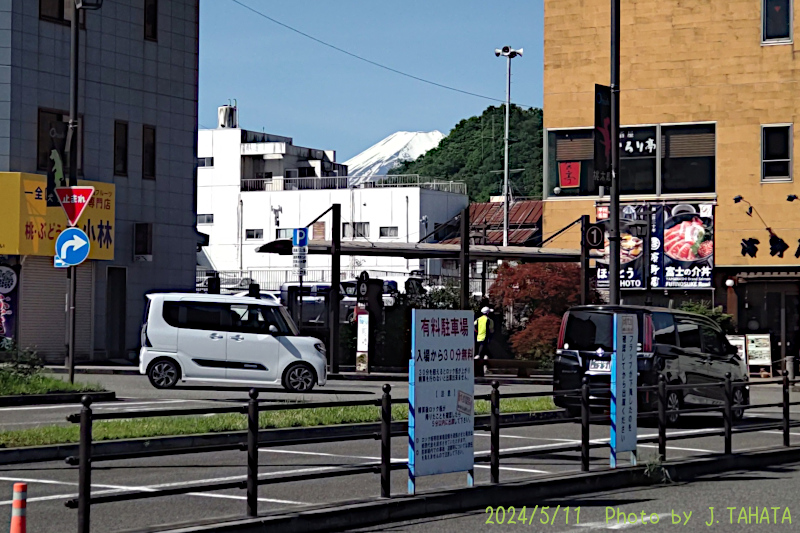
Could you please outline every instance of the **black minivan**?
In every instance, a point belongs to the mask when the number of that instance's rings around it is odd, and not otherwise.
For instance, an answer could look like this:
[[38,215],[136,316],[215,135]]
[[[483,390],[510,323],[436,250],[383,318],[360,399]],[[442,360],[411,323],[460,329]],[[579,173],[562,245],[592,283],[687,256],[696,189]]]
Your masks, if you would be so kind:
[[[665,308],[630,306],[593,305],[573,307],[563,317],[558,341],[553,380],[554,391],[580,389],[583,376],[589,377],[589,384],[600,389],[610,386],[611,354],[613,347],[613,313],[637,314],[638,320],[638,386],[657,385],[659,374],[664,374],[669,384],[688,385],[686,389],[667,392],[667,411],[680,409],[685,405],[724,405],[724,387],[690,387],[696,385],[723,380],[729,371],[734,382],[745,382],[749,380],[746,364],[714,321],[701,315]],[[556,405],[566,408],[575,416],[580,410],[580,396],[555,396]],[[657,410],[657,394],[648,392],[639,392],[639,411]],[[747,405],[749,401],[749,386],[733,388],[733,405]],[[594,408],[608,408],[610,393],[592,393],[589,404]],[[733,409],[733,415],[736,420],[743,418],[744,409]],[[678,419],[678,415],[670,415],[669,422],[674,424]]]

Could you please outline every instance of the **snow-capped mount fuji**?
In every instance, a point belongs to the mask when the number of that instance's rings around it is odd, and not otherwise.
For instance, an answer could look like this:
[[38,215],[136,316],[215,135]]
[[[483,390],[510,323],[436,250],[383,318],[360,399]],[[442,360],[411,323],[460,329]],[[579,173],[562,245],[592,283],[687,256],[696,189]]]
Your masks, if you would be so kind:
[[372,176],[385,175],[402,161],[416,159],[431,149],[436,147],[445,136],[440,132],[435,130],[430,132],[416,132],[400,131],[391,135],[343,163],[348,166],[348,173],[351,178],[351,184],[355,185],[369,181]]

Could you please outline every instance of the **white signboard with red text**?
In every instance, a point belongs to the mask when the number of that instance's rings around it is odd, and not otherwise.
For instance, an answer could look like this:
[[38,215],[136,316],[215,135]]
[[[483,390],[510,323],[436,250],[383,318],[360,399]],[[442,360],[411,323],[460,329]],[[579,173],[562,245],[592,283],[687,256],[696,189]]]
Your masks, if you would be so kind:
[[408,459],[409,493],[415,493],[415,477],[456,472],[469,472],[471,483],[474,464],[473,438],[474,420],[474,350],[473,315],[472,311],[448,310],[412,310],[412,350],[409,372],[409,455]]

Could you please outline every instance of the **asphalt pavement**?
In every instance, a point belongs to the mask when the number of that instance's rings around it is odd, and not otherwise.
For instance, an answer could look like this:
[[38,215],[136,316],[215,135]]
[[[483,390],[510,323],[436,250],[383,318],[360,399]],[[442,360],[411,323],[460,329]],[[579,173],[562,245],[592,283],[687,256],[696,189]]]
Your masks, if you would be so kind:
[[[246,455],[241,450],[94,463],[92,484],[94,494],[139,490],[149,491],[192,483],[245,479]],[[92,531],[105,533],[194,520],[243,516],[245,511],[245,491],[233,489],[92,506]],[[10,520],[11,488],[15,481],[28,482],[28,530],[40,533],[62,533],[74,530],[78,513],[63,506],[66,499],[77,497],[78,470],[61,462],[0,466],[0,486],[6,486],[6,497],[0,496],[0,525]],[[228,404],[247,400],[247,388],[186,386],[166,391],[154,390],[144,376],[82,375],[77,379],[98,382],[117,391],[121,401],[96,405],[97,409],[160,409]],[[323,473],[344,465],[373,464],[379,460],[380,445],[377,439],[263,449],[260,453],[260,473],[265,478],[294,473]],[[377,497],[380,490],[379,477],[373,473],[261,486],[259,509],[261,513]],[[579,443],[580,426],[573,422],[502,430],[501,450],[547,452],[548,448]],[[709,428],[722,428],[719,415],[689,415],[668,433],[689,438],[670,442],[667,451],[668,460],[719,452],[723,449],[722,437],[695,437]],[[579,453],[554,451],[538,455],[501,461],[501,481],[544,476],[579,470]],[[295,395],[276,389],[264,390],[261,397],[276,401],[321,401],[380,397],[382,382],[334,382],[309,394]],[[8,429],[63,421],[77,406],[34,406],[0,410],[0,426]],[[456,529],[483,530],[487,517],[480,513],[467,516],[449,517],[397,526],[399,531],[448,531]],[[780,431],[762,431],[734,435],[735,451],[781,445]],[[466,486],[466,474],[452,474],[418,479],[418,491]],[[678,495],[668,502],[676,509],[706,511],[710,500]],[[754,403],[774,403],[780,400],[780,387],[772,385],[752,388]],[[604,528],[601,505],[587,503],[580,521],[596,529]],[[744,425],[781,420],[778,407],[750,411]],[[657,498],[642,499],[626,493],[607,497],[634,513],[651,508],[633,509]],[[753,496],[726,491],[716,494],[719,506],[748,505]],[[397,437],[392,442],[393,461],[402,462],[407,459],[407,438]],[[406,494],[407,488],[406,470],[396,470],[392,477],[392,494]],[[592,449],[592,469],[608,468],[608,448]],[[609,428],[605,424],[592,425],[591,438],[596,443],[608,442]],[[475,453],[486,454],[489,448],[489,433],[477,432],[475,438]],[[639,464],[652,460],[656,455],[656,444],[644,444],[639,447]],[[488,463],[476,463],[475,483],[489,483]],[[500,391],[549,390],[549,386],[502,386]],[[639,436],[654,437],[658,431],[652,422],[639,428]],[[393,382],[393,396],[406,397],[407,385]],[[538,526],[536,531],[569,531],[555,525]],[[491,387],[476,385],[476,394],[485,394]],[[794,430],[792,441],[800,444],[800,430]],[[779,494],[768,502],[772,505],[782,504]],[[800,419],[800,411],[793,410],[795,419]],[[664,507],[652,506],[660,514]]]
[[428,532],[445,533],[519,531],[566,533],[615,530],[676,531],[683,533],[746,531],[795,531],[800,520],[800,508],[796,496],[800,490],[800,463],[771,468],[758,472],[735,472],[699,479],[689,483],[592,494],[570,499],[534,502],[522,508],[503,507],[478,511],[468,514],[442,516],[348,531],[354,533],[390,532],[395,533],[419,533]]

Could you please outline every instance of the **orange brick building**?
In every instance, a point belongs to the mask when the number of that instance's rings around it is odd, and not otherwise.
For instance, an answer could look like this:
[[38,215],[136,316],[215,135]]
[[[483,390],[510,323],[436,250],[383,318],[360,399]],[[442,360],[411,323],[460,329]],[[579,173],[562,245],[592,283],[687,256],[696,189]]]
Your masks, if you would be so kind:
[[[769,336],[771,356],[776,365],[786,356],[797,356],[800,339],[800,248],[800,201],[788,201],[800,191],[793,178],[800,152],[793,125],[800,112],[800,45],[793,40],[796,24],[792,0],[623,0],[621,15],[621,174],[622,202],[631,218],[660,218],[661,242],[648,241],[664,255],[641,275],[642,287],[622,291],[623,302],[634,303],[676,304],[688,298],[713,300],[737,317],[740,334]],[[596,217],[608,199],[593,183],[594,84],[609,84],[610,0],[545,0],[544,121],[545,130],[544,239],[584,213]],[[675,248],[668,249],[667,227],[675,220],[690,221],[693,209],[705,227],[703,233],[682,234]],[[706,281],[693,284],[679,277],[665,281],[663,272],[669,265],[672,273],[698,272],[691,264],[709,266],[712,273]],[[548,247],[576,248],[580,240],[576,228],[549,242]],[[667,260],[667,255],[680,253],[683,259]],[[699,249],[702,238],[714,243]]]

